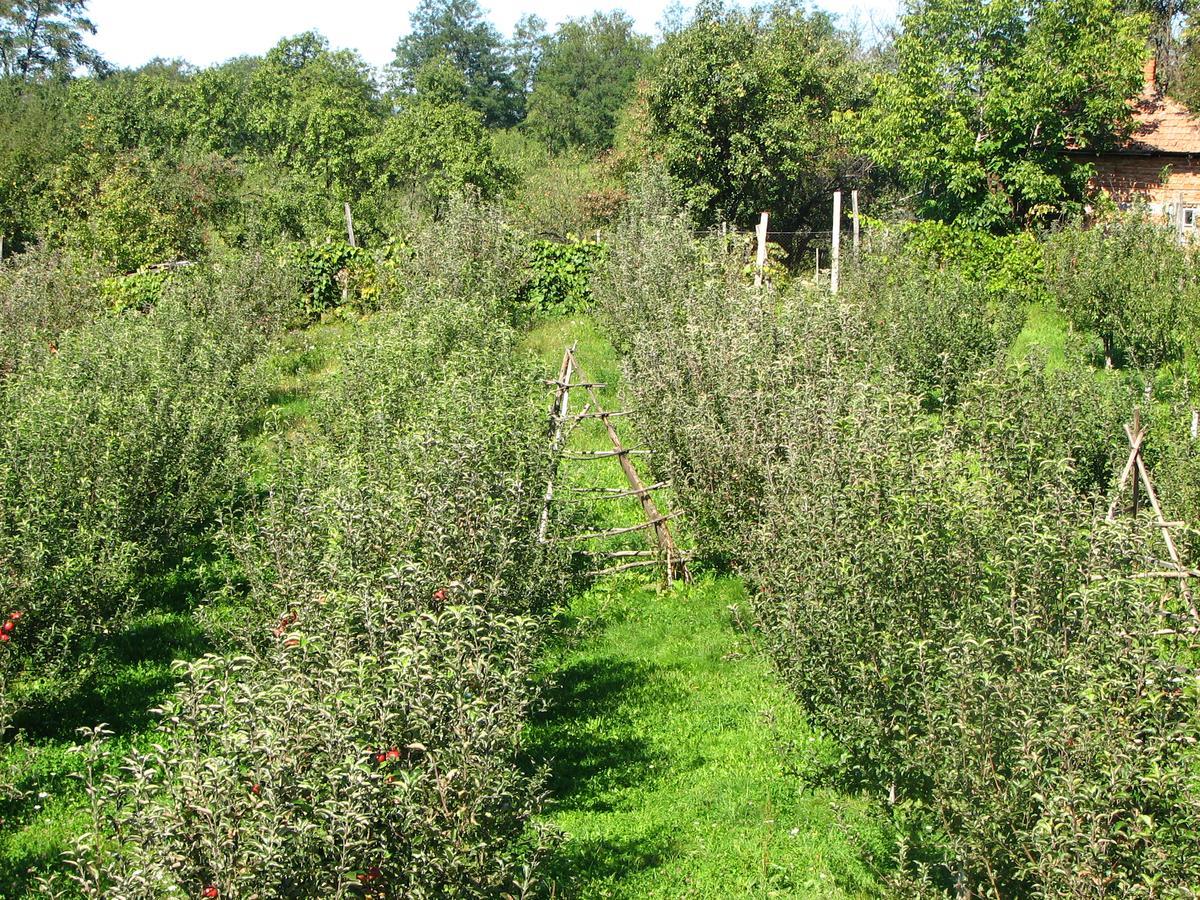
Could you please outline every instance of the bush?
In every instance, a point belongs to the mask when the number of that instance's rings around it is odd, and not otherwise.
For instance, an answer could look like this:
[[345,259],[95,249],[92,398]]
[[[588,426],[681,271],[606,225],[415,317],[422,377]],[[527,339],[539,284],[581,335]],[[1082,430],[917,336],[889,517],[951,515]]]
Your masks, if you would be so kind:
[[1110,363],[1151,369],[1181,359],[1189,341],[1194,339],[1200,319],[1200,282],[1197,278],[1194,250],[1178,244],[1174,231],[1155,222],[1139,210],[1088,229],[1073,226],[1054,233],[1046,244],[1047,287],[1061,310],[1076,328],[1097,333],[1103,341],[1105,358]]
[[844,292],[846,299],[856,304],[896,366],[908,377],[914,390],[923,397],[928,407],[936,409],[955,402],[960,385],[1003,355],[1020,329],[1025,316],[1019,298],[962,269],[940,264],[929,257],[917,242],[903,243],[895,239],[882,242],[848,272]]
[[34,248],[0,265],[0,380],[25,363],[44,358],[57,336],[67,329],[83,324],[104,311],[105,303],[94,287],[99,273],[78,260],[43,248]]
[[0,383],[0,523],[0,591],[7,607],[24,614],[18,629],[0,652],[0,678],[35,667],[42,675],[69,666],[83,671],[89,640],[118,628],[136,603],[134,587],[139,574],[176,548],[185,535],[209,527],[217,510],[231,500],[240,484],[241,434],[261,398],[245,375],[257,345],[247,334],[224,329],[173,304],[162,304],[150,313],[107,316],[58,338],[58,350]]
[[537,543],[537,528],[550,461],[537,372],[515,357],[514,336],[487,305],[423,297],[389,299],[394,309],[366,322],[316,409],[317,434],[290,447],[275,487],[247,522],[239,542],[255,611],[239,639],[242,655],[205,658],[185,669],[178,696],[165,710],[162,739],[151,753],[128,758],[123,776],[93,784],[95,827],[75,848],[75,880],[86,896],[191,897],[211,888],[223,896],[487,897],[526,894],[552,836],[532,824],[544,788],[519,765],[523,724],[534,699],[530,675],[540,642],[541,612],[560,594],[565,563],[558,546]]
[[592,299],[592,281],[605,256],[605,246],[599,243],[570,236],[567,243],[544,240],[534,240],[529,243],[530,278],[524,289],[522,300],[541,311],[577,311],[586,307]]

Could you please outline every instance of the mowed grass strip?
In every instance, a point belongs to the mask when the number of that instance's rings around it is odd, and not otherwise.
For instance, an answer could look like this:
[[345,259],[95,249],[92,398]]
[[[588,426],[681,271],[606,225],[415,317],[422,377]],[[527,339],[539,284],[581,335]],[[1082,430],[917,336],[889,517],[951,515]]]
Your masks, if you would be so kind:
[[[564,615],[560,641],[545,661],[546,708],[530,728],[530,761],[549,769],[551,797],[545,817],[568,836],[550,865],[556,895],[581,898],[730,897],[861,897],[881,894],[868,860],[887,856],[883,841],[865,801],[809,788],[800,772],[820,770],[837,749],[816,737],[744,624],[749,620],[744,587],[738,578],[701,576],[694,585],[661,590],[656,569],[607,577],[574,600]],[[556,373],[564,346],[579,340],[577,355],[589,376],[609,385],[599,392],[606,410],[620,410],[619,364],[613,349],[590,317],[576,316],[542,323],[528,334],[526,344]],[[615,459],[564,462],[559,481],[560,502],[579,503],[570,487],[628,487]],[[627,526],[642,520],[637,501],[584,501],[589,531]],[[574,451],[612,448],[600,422],[583,422],[569,445]],[[588,550],[635,549],[649,546],[641,532],[590,543]],[[615,420],[626,447],[638,445],[631,419]],[[674,529],[683,547],[691,546],[685,523]],[[585,400],[583,391],[573,396],[572,411],[579,413]],[[643,457],[634,458],[648,484],[652,480]],[[656,493],[664,508],[672,502],[669,490]]]

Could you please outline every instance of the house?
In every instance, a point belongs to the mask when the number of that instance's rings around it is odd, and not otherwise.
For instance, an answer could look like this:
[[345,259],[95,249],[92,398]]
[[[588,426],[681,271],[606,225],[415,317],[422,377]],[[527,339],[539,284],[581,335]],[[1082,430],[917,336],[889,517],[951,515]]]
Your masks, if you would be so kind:
[[1151,213],[1161,215],[1183,232],[1195,231],[1200,225],[1200,118],[1194,117],[1185,106],[1162,93],[1155,83],[1155,62],[1152,56],[1145,66],[1145,82],[1142,92],[1133,102],[1133,130],[1128,140],[1119,149],[1089,158],[1096,168],[1091,186],[1106,193],[1123,209],[1140,200],[1148,204]]

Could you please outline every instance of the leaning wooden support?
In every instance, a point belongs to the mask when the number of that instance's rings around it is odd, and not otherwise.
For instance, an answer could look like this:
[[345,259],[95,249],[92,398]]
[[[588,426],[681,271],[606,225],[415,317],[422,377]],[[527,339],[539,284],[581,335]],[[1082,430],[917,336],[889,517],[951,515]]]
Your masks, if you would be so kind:
[[[648,524],[653,526],[656,543],[665,561],[668,584],[677,579],[691,580],[690,573],[679,551],[667,522],[679,514],[661,515],[655,502],[632,462],[621,441],[615,426],[609,419],[603,418],[603,423],[629,485],[641,504]],[[604,411],[598,396],[593,389],[587,388],[588,394],[597,412]],[[572,360],[582,379],[589,378],[571,352]]]
[[546,543],[550,511],[553,501],[558,462],[565,439],[564,428],[564,417],[569,408],[570,379],[573,363],[574,344],[564,352],[558,379],[560,385],[551,406],[549,419],[550,441],[552,454],[551,469],[544,497],[543,507],[540,515],[538,531],[538,543]]
[[1140,411],[1135,408],[1132,425],[1126,424],[1124,428],[1130,447],[1130,453],[1118,483],[1117,490],[1108,510],[1107,521],[1113,521],[1126,485],[1130,483],[1133,502],[1133,516],[1139,515],[1141,494],[1143,490],[1155,517],[1153,523],[1160,530],[1175,574],[1167,576],[1160,573],[1144,573],[1136,577],[1150,577],[1154,574],[1178,580],[1181,595],[1193,619],[1200,622],[1200,613],[1197,609],[1189,583],[1193,571],[1185,565],[1170,529],[1179,524],[1168,520],[1164,513],[1151,477],[1142,457],[1142,451],[1146,434],[1141,425]]

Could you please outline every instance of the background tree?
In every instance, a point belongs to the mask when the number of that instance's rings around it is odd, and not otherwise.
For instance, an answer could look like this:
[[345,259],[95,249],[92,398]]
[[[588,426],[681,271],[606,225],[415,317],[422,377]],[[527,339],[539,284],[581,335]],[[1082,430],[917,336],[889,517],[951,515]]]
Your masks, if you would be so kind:
[[432,62],[415,74],[413,95],[401,110],[387,121],[366,147],[363,156],[364,164],[372,174],[373,186],[377,192],[397,192],[438,213],[455,194],[471,188],[484,198],[494,197],[504,186],[509,176],[497,159],[481,114],[460,99],[469,92],[465,79],[453,65],[443,58]]
[[611,147],[618,116],[631,96],[638,74],[650,51],[649,38],[635,34],[633,20],[622,11],[595,14],[589,18],[566,21],[548,42],[534,80],[527,118],[527,127],[555,150],[572,145],[601,149]]
[[504,127],[518,122],[521,108],[521,98],[503,40],[496,28],[486,20],[476,0],[422,0],[411,15],[411,33],[400,40],[396,48],[395,66],[402,90],[409,92],[414,91],[416,74],[426,65],[443,56],[449,59],[466,79],[468,104],[482,114],[487,126]]
[[542,59],[549,37],[546,30],[547,23],[540,16],[529,14],[520,18],[514,27],[513,36],[509,46],[509,52],[515,85],[525,98],[532,92],[535,75]]
[[747,227],[767,208],[780,228],[787,230],[824,223],[829,192],[837,186],[857,183],[865,172],[863,161],[853,153],[841,119],[864,101],[862,74],[853,62],[852,47],[824,13],[807,13],[795,3],[785,2],[746,11],[702,3],[689,26],[669,36],[660,49],[645,95],[648,150],[661,156],[668,170],[684,187],[688,204],[702,222],[728,221]]
[[81,0],[0,0],[0,75],[18,78],[23,81],[40,78],[69,76],[76,67],[85,66],[95,71],[103,70],[105,65],[100,55],[86,44],[84,36],[96,34],[95,26],[85,14],[87,4]]
[[922,216],[1000,231],[1051,217],[1078,206],[1086,194],[1090,165],[1066,152],[1069,148],[1098,151],[1112,145],[1130,119],[1126,100],[1139,90],[1148,24],[1145,15],[1122,15],[1110,0],[911,0],[896,47],[897,69],[880,77],[877,97],[866,119],[866,148],[873,159],[918,194],[917,209]]

